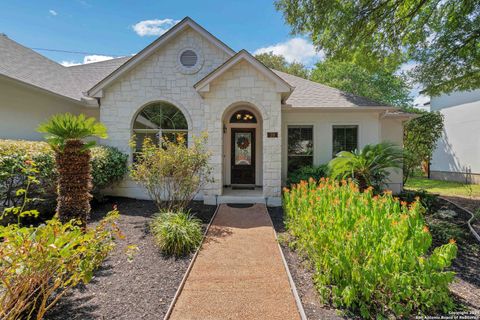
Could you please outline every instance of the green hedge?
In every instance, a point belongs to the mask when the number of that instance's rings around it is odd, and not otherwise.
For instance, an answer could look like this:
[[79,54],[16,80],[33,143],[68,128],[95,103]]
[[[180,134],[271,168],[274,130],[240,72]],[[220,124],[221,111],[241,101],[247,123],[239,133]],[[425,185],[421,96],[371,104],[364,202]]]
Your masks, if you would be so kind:
[[[18,203],[22,199],[14,194],[20,188],[24,187],[26,176],[22,171],[26,161],[33,161],[38,171],[37,176],[40,182],[37,188],[30,193],[31,197],[36,197],[44,199],[54,199],[56,184],[55,154],[48,144],[44,142],[13,140],[0,140],[0,206],[10,206]],[[107,146],[96,146],[91,149],[92,158],[91,160],[93,183],[93,193],[98,196],[101,190],[111,184],[122,179],[128,170],[127,162],[128,156],[115,148]]]
[[305,166],[298,169],[293,172],[289,173],[287,178],[287,182],[289,185],[298,183],[303,180],[307,181],[311,178],[318,180],[323,177],[328,177],[328,164],[323,164],[318,166]]
[[454,278],[454,273],[447,270],[456,255],[457,247],[453,238],[449,243],[431,250],[432,237],[423,217],[424,210],[418,201],[411,203],[401,202],[389,193],[374,197],[371,188],[362,193],[353,182],[337,182],[324,179],[317,182],[312,179],[284,190],[284,206],[287,219],[286,226],[292,236],[292,243],[298,251],[307,258],[315,269],[315,283],[322,297],[338,306],[346,307],[360,313],[363,318],[380,318],[384,317],[405,319],[420,314],[434,314],[451,311],[454,305],[448,287]]

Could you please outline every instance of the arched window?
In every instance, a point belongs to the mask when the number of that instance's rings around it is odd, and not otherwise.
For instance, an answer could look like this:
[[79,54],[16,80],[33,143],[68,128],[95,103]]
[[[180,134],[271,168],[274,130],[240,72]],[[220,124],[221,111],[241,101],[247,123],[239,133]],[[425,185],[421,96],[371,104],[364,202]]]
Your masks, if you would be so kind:
[[245,110],[241,110],[236,112],[231,116],[230,121],[230,123],[257,123],[257,120],[255,116],[252,112]]
[[185,117],[181,111],[178,108],[171,104],[166,102],[155,102],[144,107],[138,114],[133,125],[133,131],[136,141],[136,152],[140,151],[144,139],[148,137],[155,143],[159,144],[162,138],[171,141],[176,141],[179,135],[183,135],[186,141],[188,133],[188,125]]

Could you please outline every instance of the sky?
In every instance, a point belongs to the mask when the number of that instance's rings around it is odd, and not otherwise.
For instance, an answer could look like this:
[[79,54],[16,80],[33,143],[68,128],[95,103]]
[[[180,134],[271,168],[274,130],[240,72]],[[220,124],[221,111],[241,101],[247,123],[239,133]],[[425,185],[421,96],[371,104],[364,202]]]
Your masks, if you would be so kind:
[[[112,57],[127,56],[138,52],[166,31],[178,21],[188,15],[210,32],[235,50],[245,49],[252,53],[272,52],[284,55],[289,62],[298,61],[310,67],[323,56],[321,52],[317,52],[308,38],[291,34],[289,26],[285,24],[281,13],[276,11],[272,0],[176,0],[134,0],[105,0],[101,1],[87,0],[26,0],[22,1],[12,0],[2,0],[0,4],[0,33],[4,33],[10,38],[27,47],[82,52],[77,54],[40,50],[36,50],[51,59],[67,66],[77,64],[104,60]],[[412,94],[417,100],[418,90],[413,90]]]

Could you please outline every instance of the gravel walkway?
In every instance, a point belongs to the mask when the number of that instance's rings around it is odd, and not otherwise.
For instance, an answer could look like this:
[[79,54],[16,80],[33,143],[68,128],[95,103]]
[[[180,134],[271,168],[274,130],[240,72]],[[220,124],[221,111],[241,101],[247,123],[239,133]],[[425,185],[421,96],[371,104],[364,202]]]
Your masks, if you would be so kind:
[[183,320],[194,319],[257,319],[294,320],[300,317],[275,237],[273,227],[265,206],[257,204],[247,208],[234,208],[227,205],[221,205],[209,231],[207,237],[188,277],[184,287],[174,307],[170,319],[179,319]]
[[[100,270],[96,272],[93,280],[85,286],[77,287],[67,296],[63,297],[47,316],[47,319],[54,320],[129,319],[143,319],[147,320],[160,319],[165,315],[191,259],[192,255],[179,259],[163,256],[155,245],[153,237],[148,233],[148,224],[151,219],[152,214],[158,211],[153,202],[118,198],[95,208],[91,223],[95,223],[111,209],[115,202],[121,214],[119,224],[122,231],[125,236],[125,240],[119,240],[115,249],[109,256]],[[197,202],[192,205],[191,212],[204,221],[204,228],[208,224],[215,210],[215,206],[206,206]],[[128,262],[125,250],[128,245],[137,245],[139,250],[132,262]]]

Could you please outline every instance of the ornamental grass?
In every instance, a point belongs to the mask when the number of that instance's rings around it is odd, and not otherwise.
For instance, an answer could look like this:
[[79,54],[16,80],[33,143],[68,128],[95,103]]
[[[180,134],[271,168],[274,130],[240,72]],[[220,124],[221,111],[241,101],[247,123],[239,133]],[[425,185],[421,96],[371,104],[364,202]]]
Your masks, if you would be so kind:
[[284,206],[287,219],[286,224],[291,235],[293,244],[299,253],[309,260],[315,271],[314,280],[321,297],[338,307],[344,307],[361,314],[363,318],[392,317],[408,317],[415,314],[432,314],[440,312],[447,312],[454,307],[448,288],[454,277],[454,273],[446,270],[456,255],[457,247],[453,238],[449,243],[431,250],[432,238],[423,216],[424,210],[418,200],[412,203],[401,202],[389,192],[374,196],[371,188],[367,188],[364,192],[360,192],[356,184],[350,181],[337,181],[322,179],[317,182],[311,179],[295,185],[290,189],[284,189]]

